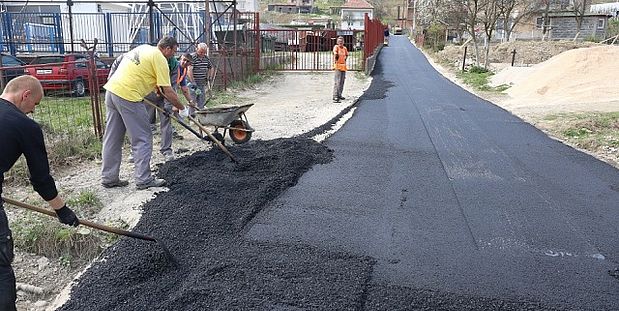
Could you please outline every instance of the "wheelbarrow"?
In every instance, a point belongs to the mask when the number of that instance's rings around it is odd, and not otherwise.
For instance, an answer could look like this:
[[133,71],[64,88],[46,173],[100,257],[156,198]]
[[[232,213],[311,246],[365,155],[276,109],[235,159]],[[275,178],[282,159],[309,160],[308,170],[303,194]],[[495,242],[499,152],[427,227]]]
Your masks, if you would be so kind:
[[[207,108],[202,110],[196,111],[196,118],[201,125],[208,126],[212,126],[215,128],[214,137],[220,137],[223,142],[223,140],[227,132],[232,141],[238,144],[242,144],[250,140],[252,135],[255,130],[250,126],[245,113],[254,104],[245,104],[247,105],[222,107],[214,108]],[[219,129],[223,128],[223,135],[216,135],[215,133],[219,134]]]

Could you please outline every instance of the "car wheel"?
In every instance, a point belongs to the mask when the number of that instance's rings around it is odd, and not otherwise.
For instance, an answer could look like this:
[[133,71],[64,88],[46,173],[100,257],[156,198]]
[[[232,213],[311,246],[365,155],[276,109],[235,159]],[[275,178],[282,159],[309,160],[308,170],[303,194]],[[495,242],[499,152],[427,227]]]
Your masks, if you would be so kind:
[[81,97],[85,96],[86,92],[86,87],[84,81],[85,80],[79,79],[78,80],[74,82],[72,92],[75,96],[80,97]]

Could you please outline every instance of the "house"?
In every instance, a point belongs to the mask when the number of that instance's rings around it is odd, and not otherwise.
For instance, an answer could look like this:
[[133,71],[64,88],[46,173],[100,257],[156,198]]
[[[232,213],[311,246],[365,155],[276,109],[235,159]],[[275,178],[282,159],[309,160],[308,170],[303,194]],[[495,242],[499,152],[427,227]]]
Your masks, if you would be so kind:
[[257,12],[259,11],[260,1],[258,0],[237,0],[236,9],[240,12]]
[[340,7],[331,7],[332,12],[339,12],[341,19],[340,29],[347,30],[364,30],[365,15],[366,13],[371,20],[373,16],[374,7],[365,0],[348,0]]
[[[549,38],[555,40],[570,39],[574,39],[577,33],[577,25],[574,12],[557,12],[549,13],[550,25],[550,33]],[[602,40],[606,38],[608,27],[608,22],[612,15],[605,13],[585,13],[583,19],[579,36],[580,39]]]
[[613,15],[615,18],[619,18],[619,0],[618,2],[610,3],[597,4],[591,5],[590,10],[591,13],[605,13]]
[[268,6],[268,11],[272,11],[274,12],[295,14],[298,13],[309,13],[313,12],[314,6],[314,0],[288,0],[288,3],[270,4]]

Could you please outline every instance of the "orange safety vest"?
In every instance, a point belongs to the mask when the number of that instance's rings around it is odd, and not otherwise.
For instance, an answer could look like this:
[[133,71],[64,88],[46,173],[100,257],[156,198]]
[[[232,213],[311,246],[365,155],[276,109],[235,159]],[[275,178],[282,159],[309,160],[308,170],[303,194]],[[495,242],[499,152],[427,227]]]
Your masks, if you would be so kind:
[[346,63],[346,59],[348,55],[348,51],[346,47],[344,46],[340,47],[339,45],[335,45],[333,49],[334,57],[337,55],[337,59],[334,64],[334,69],[341,71],[347,71]]

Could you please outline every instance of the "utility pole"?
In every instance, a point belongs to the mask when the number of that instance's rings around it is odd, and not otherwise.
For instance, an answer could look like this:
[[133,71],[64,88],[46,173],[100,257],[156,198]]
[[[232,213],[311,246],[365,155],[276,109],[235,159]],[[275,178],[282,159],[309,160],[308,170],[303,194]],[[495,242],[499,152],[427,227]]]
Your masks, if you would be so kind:
[[205,0],[205,12],[204,25],[205,29],[204,32],[204,40],[208,47],[207,52],[207,56],[210,56],[211,30],[211,26],[210,9],[209,0]]

